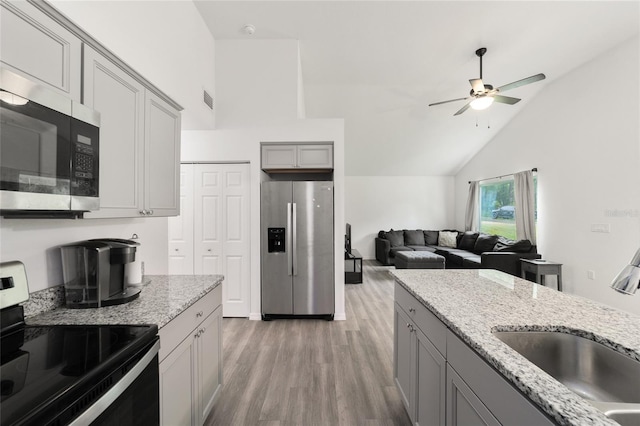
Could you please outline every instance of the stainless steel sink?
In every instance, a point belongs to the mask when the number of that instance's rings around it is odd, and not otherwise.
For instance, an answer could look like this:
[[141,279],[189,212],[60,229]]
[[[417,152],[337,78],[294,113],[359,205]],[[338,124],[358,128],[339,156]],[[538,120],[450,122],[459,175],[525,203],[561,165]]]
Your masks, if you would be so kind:
[[493,332],[496,337],[600,410],[613,420],[623,425],[640,425],[640,362],[592,340],[574,335],[558,332],[516,331],[518,332]]

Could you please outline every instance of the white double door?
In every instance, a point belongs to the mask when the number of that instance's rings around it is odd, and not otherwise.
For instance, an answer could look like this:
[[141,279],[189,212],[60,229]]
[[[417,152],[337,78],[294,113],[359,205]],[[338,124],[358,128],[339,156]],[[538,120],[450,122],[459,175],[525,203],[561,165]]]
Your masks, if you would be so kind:
[[197,275],[220,274],[224,275],[222,291],[224,317],[248,317],[250,309],[250,200],[249,164],[181,164],[181,177],[180,216],[169,218],[169,275]]

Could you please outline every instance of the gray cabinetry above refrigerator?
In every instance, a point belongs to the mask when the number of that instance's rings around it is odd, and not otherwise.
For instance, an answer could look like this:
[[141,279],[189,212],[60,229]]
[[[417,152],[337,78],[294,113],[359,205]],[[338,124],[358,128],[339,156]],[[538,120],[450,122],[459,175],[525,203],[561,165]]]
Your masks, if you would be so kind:
[[333,143],[328,143],[319,142],[317,143],[261,143],[261,165],[263,170],[268,173],[317,172],[331,172],[333,169]]

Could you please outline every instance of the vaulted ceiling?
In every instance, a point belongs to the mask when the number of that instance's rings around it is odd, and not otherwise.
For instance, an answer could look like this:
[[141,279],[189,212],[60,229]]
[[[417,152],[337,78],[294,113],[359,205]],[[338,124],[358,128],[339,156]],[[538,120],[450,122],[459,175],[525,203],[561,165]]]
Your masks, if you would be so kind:
[[[307,118],[345,118],[345,162],[347,175],[453,175],[542,90],[552,90],[555,80],[639,33],[640,10],[638,1],[247,1],[207,1],[194,1],[215,39],[254,38],[298,39],[300,47]],[[452,116],[465,102],[428,107],[428,103],[467,96],[470,89],[469,79],[479,77],[479,62],[474,52],[478,47],[487,47],[483,70],[484,82],[498,86],[542,72],[548,76],[546,80],[512,90],[506,94],[523,99],[515,105],[495,104],[485,111],[477,112],[470,110],[459,116]],[[243,34],[240,28],[250,23],[257,29],[251,37]],[[606,90],[606,82],[595,81],[587,90]]]

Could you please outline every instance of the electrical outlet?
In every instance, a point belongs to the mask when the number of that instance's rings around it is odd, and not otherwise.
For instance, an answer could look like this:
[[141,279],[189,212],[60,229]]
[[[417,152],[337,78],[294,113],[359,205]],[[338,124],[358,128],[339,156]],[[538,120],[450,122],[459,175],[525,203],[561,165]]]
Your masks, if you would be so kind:
[[591,227],[591,232],[608,233],[610,233],[610,224],[592,224]]
[[595,272],[591,270],[588,270],[587,273],[587,278],[591,280],[595,280]]

